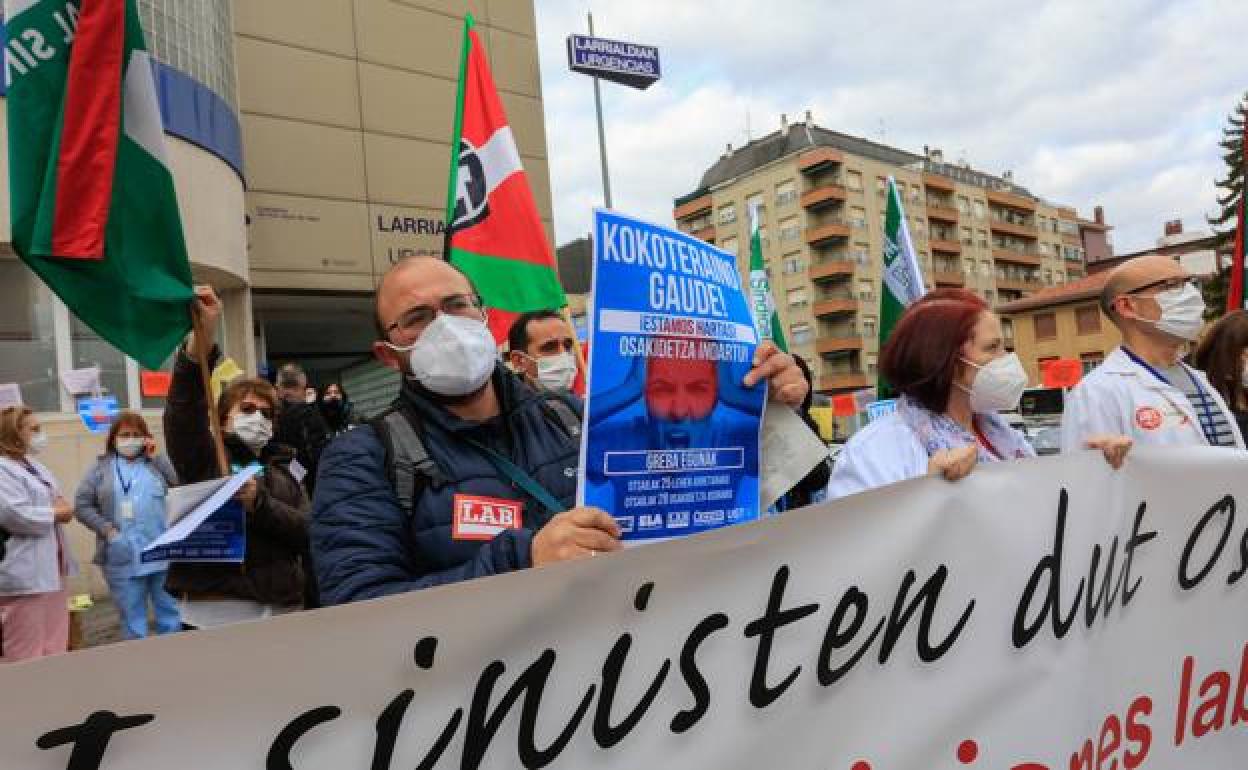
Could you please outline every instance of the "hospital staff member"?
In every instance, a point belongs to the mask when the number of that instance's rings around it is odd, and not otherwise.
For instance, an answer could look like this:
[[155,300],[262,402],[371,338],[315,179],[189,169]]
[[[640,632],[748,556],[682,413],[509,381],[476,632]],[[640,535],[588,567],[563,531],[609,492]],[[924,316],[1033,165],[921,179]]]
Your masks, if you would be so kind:
[[[964,289],[938,289],[908,307],[880,353],[880,374],[900,393],[896,412],[875,420],[852,437],[836,461],[828,494],[833,499],[923,475],[940,475],[951,482],[967,476],[977,464],[1035,457],[1035,452],[1020,432],[1010,427],[998,412],[1016,409],[1028,379],[1015,353],[1006,352],[1000,321],[980,296]],[[1107,439],[1097,444],[1113,467],[1119,467],[1130,443],[1122,439]]]
[[1122,333],[1123,342],[1066,397],[1062,426],[1063,452],[1082,446],[1089,437],[1104,434],[1125,434],[1141,445],[1244,447],[1244,442],[1231,410],[1203,373],[1181,362],[1185,347],[1200,335],[1205,307],[1201,294],[1178,263],[1166,256],[1137,257],[1115,269],[1109,276],[1101,296],[1101,308]]

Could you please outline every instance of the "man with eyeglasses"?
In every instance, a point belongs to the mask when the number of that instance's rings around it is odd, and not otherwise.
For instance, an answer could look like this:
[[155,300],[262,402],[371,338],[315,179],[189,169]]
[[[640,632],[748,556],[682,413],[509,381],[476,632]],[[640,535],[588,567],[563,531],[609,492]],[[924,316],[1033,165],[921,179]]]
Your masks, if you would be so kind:
[[[503,366],[486,324],[486,313],[469,279],[447,261],[417,256],[396,264],[383,278],[376,299],[377,340],[372,351],[381,362],[403,373],[401,393],[390,411],[369,424],[340,435],[323,454],[315,499],[312,530],[313,555],[324,603],[339,604],[595,555],[620,549],[619,528],[612,517],[600,509],[574,506],[580,437],[580,403],[565,394],[534,390]],[[770,346],[763,346],[745,384],[747,388],[767,378],[773,397],[790,404],[800,403],[808,388],[792,358]]]
[[1200,292],[1176,260],[1163,256],[1134,258],[1111,271],[1100,298],[1101,309],[1118,328],[1124,341],[1066,397],[1062,426],[1063,451],[1074,451],[1114,435],[1141,445],[1244,447],[1244,441],[1227,405],[1202,372],[1181,362],[1187,346],[1196,340],[1203,329],[1205,306]]
[[552,309],[522,313],[513,323],[508,334],[508,356],[513,371],[521,375],[530,387],[561,391],[569,391],[575,382],[578,366],[575,351],[575,338],[573,329],[560,313]]

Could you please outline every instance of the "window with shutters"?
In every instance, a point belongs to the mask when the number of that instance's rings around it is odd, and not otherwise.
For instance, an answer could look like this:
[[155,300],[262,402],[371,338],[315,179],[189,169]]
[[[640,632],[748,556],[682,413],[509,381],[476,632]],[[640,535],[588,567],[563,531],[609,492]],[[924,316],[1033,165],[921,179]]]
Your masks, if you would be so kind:
[[1050,312],[1037,314],[1033,318],[1034,332],[1036,340],[1048,340],[1055,339],[1057,335],[1057,327],[1055,314]]
[[1093,305],[1079,308],[1075,311],[1077,334],[1082,335],[1095,334],[1101,332],[1101,312],[1098,306]]

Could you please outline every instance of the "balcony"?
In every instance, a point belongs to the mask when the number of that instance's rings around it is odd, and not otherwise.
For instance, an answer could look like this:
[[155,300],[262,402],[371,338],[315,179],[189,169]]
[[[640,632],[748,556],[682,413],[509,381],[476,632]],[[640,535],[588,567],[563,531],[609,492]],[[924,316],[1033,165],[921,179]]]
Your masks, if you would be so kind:
[[844,352],[861,351],[863,347],[863,341],[861,337],[835,337],[833,338],[821,338],[816,340],[816,352],[820,354],[828,354]]
[[1045,287],[1039,280],[1021,279],[1010,279],[998,277],[996,281],[997,290],[1002,290],[1026,292],[1035,292]]
[[682,221],[690,219],[703,213],[709,213],[712,208],[712,197],[710,192],[695,199],[676,206],[673,212],[673,218],[677,221]]
[[803,194],[800,201],[802,207],[807,209],[814,210],[830,204],[845,202],[847,195],[847,191],[843,185],[836,183],[828,183],[814,187]]
[[961,244],[955,240],[947,240],[939,238],[929,238],[929,246],[933,253],[961,254],[962,248]]
[[864,389],[870,386],[867,376],[859,371],[849,373],[832,373],[820,377],[818,384],[819,391],[826,392]]
[[828,223],[810,226],[806,228],[805,241],[809,246],[815,247],[835,239],[848,239],[850,235],[850,226],[842,220],[835,220]]
[[847,260],[838,260],[834,259],[811,264],[808,271],[809,277],[813,282],[817,282],[852,277],[856,266],[854,262]]
[[1041,255],[1034,253],[1026,253],[1010,249],[994,248],[992,252],[994,260],[1008,263],[1033,267],[1039,267],[1042,263]]
[[933,281],[937,287],[964,287],[966,282],[964,274],[960,271],[949,271],[937,270],[932,273]]
[[1021,225],[1010,222],[999,220],[994,218],[990,223],[990,229],[994,232],[1035,240],[1038,236],[1035,224],[1027,225]]
[[843,154],[838,150],[828,147],[819,147],[807,151],[799,155],[797,163],[798,169],[801,173],[815,173],[835,165],[843,164]]
[[959,220],[959,213],[957,209],[951,206],[947,206],[938,204],[933,204],[929,202],[927,206],[927,213],[929,219],[952,223],[956,224]]
[[833,298],[816,301],[813,306],[812,312],[815,317],[820,318],[854,314],[860,309],[858,300],[850,298]]
[[708,225],[690,234],[694,237],[703,240],[709,243],[714,243],[716,236],[716,229],[714,225]]
[[955,191],[955,185],[953,181],[947,177],[938,174],[930,173],[924,173],[924,184],[927,188],[949,192],[951,193]]
[[990,204],[995,204],[1029,212],[1034,212],[1036,208],[1035,202],[1028,198],[1004,191],[988,190],[986,193],[986,198]]

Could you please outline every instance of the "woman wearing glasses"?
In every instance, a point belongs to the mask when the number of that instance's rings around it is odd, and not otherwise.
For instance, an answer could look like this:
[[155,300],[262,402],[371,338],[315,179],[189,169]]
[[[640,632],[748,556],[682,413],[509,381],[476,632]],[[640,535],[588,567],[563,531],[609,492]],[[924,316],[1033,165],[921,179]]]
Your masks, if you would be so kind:
[[[273,386],[261,378],[238,379],[223,389],[217,406],[232,472],[259,463],[263,469],[239,491],[237,498],[246,512],[246,555],[243,565],[177,562],[171,566],[166,588],[180,601],[183,620],[188,627],[203,628],[262,618],[303,608],[306,588],[308,502],[300,484],[289,469],[295,451],[272,440],[274,420],[280,401]],[[189,351],[195,351],[195,334],[191,334],[177,357],[164,415],[165,438],[178,478],[187,484],[219,477],[207,416],[206,399],[199,367]],[[208,338],[214,337],[222,306],[210,288],[197,290]],[[213,366],[221,354],[214,345],[208,359]]]

